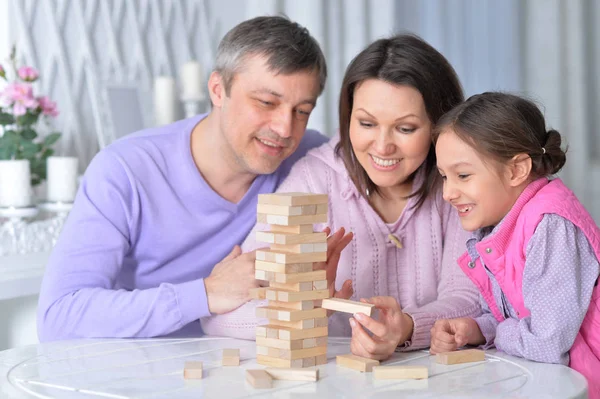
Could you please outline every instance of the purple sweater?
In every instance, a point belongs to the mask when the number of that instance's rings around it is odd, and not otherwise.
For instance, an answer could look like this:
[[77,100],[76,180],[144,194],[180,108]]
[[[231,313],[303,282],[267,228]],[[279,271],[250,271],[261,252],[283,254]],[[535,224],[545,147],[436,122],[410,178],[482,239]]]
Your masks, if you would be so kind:
[[[456,211],[441,198],[441,191],[431,195],[417,211],[412,206],[417,199],[410,199],[399,219],[394,224],[386,224],[360,194],[351,180],[341,160],[333,156],[337,138],[310,152],[306,157],[297,162],[287,178],[279,188],[280,192],[304,192],[325,193],[329,195],[329,224],[334,231],[341,227],[354,232],[354,239],[343,252],[339,264],[336,284],[337,290],[345,280],[352,279],[354,293],[352,300],[374,296],[394,296],[401,306],[414,319],[414,333],[406,349],[417,349],[430,346],[430,330],[436,319],[480,315],[477,289],[457,265],[457,258],[464,250],[464,243],[470,235],[461,228]],[[258,320],[254,317],[257,301],[253,301],[228,314],[201,319],[207,334],[234,336],[254,340],[256,324],[266,324],[266,320]],[[349,315],[336,312],[329,320],[329,335],[334,336],[350,336]],[[266,245],[255,241],[254,230],[242,247],[245,251]],[[399,249],[390,238],[391,233],[404,245]],[[255,230],[266,230],[267,226],[258,224]],[[423,178],[419,172],[417,179]]]
[[309,149],[324,143],[328,139],[314,131],[307,131],[297,152],[283,163],[274,174],[258,176],[242,200],[236,204],[225,200],[212,190],[199,173],[192,158],[190,146],[191,131],[203,115],[158,128],[145,130],[119,140],[98,154],[87,169],[73,207],[47,265],[38,304],[38,334],[41,341],[87,337],[148,337],[170,335],[198,336],[202,334],[199,318],[209,315],[204,279],[216,264],[228,254],[234,245],[242,242],[256,222],[257,195],[274,191],[279,183],[289,172],[291,165]]

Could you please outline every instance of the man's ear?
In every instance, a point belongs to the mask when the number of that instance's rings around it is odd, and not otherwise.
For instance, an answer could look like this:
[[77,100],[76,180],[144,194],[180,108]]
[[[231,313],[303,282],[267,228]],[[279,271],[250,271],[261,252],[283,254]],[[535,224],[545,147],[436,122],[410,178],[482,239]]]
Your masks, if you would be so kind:
[[212,103],[214,107],[221,107],[223,103],[223,100],[226,94],[222,76],[218,72],[214,71],[210,75],[207,85],[210,98]]
[[509,163],[509,179],[510,185],[514,187],[518,186],[527,181],[530,175],[532,168],[532,161],[530,156],[526,154],[518,154],[513,157]]

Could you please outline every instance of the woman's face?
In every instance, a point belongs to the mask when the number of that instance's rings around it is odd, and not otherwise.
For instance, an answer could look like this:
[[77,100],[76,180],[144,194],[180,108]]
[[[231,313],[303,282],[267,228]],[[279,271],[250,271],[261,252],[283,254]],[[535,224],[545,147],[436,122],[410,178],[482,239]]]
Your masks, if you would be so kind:
[[426,159],[431,145],[431,122],[427,114],[421,93],[410,86],[397,86],[378,79],[370,79],[360,83],[355,89],[353,106],[350,119],[349,132],[351,144],[355,155],[373,183],[382,189],[389,189],[409,183],[408,179]]

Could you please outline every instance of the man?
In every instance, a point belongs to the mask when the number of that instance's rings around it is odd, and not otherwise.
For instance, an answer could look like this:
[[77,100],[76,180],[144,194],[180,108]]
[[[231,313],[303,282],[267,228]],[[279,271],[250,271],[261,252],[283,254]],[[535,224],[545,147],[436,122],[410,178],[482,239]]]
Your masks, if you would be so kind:
[[255,223],[258,193],[273,192],[295,161],[309,149],[325,142],[326,138],[315,132],[305,131],[308,119],[326,82],[326,65],[321,49],[305,28],[282,17],[259,17],[239,24],[225,36],[219,46],[215,68],[207,83],[213,107],[210,113],[159,128],[146,130],[120,140],[99,153],[88,167],[74,205],[49,261],[41,290],[38,311],[38,333],[41,341],[85,337],[146,337],[170,335],[201,336],[200,318],[231,311],[248,300],[248,290],[256,285],[254,277],[254,253],[241,254],[239,246]]

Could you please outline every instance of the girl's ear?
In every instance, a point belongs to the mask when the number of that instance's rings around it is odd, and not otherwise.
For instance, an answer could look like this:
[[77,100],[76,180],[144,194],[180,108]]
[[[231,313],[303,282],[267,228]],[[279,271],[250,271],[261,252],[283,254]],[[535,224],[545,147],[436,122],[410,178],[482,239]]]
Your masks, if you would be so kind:
[[513,188],[520,185],[528,180],[532,169],[532,161],[529,155],[525,154],[518,154],[513,157],[509,163],[509,183]]
[[212,103],[214,107],[221,107],[223,103],[223,99],[225,95],[226,95],[222,77],[217,71],[213,71],[210,76],[207,83],[209,95]]

